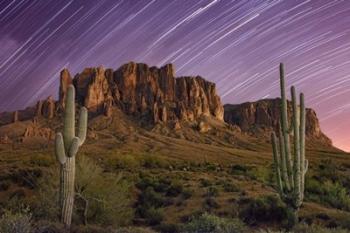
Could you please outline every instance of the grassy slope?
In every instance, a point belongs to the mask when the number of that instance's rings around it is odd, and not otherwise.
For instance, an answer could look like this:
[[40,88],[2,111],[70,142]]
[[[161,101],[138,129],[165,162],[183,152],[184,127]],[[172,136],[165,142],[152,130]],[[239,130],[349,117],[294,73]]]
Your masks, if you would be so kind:
[[[185,199],[180,196],[172,198],[172,204],[164,207],[165,217],[164,223],[176,223],[196,212],[205,210],[224,216],[237,216],[239,211],[238,200],[245,197],[256,197],[269,194],[275,194],[272,183],[271,174],[271,166],[272,158],[270,145],[266,139],[262,138],[258,139],[232,132],[227,126],[222,125],[220,130],[213,130],[203,134],[191,129],[192,126],[186,127],[178,131],[170,130],[160,125],[152,131],[141,128],[135,123],[116,110],[116,117],[109,119],[101,116],[91,120],[89,125],[90,138],[80,150],[79,155],[91,157],[99,161],[107,171],[118,172],[123,171],[124,175],[137,182],[139,173],[143,173],[160,178],[166,178],[180,182],[186,190],[191,190],[191,198]],[[3,203],[15,196],[29,196],[36,192],[32,188],[36,176],[40,175],[42,171],[48,167],[57,165],[53,155],[53,143],[33,138],[22,144],[6,145],[0,145],[0,155],[1,183],[6,183],[10,186],[0,191],[0,199]],[[308,148],[306,155],[310,162],[310,173],[315,169],[320,161],[327,159],[344,168],[343,173],[349,175],[350,162],[349,154],[330,148],[320,148]],[[333,219],[345,219],[350,217],[350,213],[311,202],[306,201],[301,211],[301,217],[305,219],[310,218],[315,222],[321,221],[314,216],[320,213],[326,213]],[[214,207],[204,204],[210,187],[214,187],[219,191],[213,198],[216,203]],[[242,174],[232,172],[231,165],[240,164],[250,169]],[[39,122],[44,126],[60,127],[57,121],[52,122],[43,120]],[[233,192],[225,189],[227,183],[239,188]],[[23,130],[22,122],[17,126],[12,126],[17,131]],[[8,132],[10,126],[0,128]]]

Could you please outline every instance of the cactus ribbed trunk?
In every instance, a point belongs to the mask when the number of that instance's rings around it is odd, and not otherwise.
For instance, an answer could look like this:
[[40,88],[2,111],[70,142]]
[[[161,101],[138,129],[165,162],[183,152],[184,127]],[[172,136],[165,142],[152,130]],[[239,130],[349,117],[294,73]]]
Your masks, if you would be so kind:
[[67,158],[67,160],[65,164],[60,166],[62,166],[63,173],[62,180],[63,191],[62,200],[62,207],[61,220],[66,226],[70,226],[72,217],[74,203],[74,199],[75,195],[74,192],[75,164],[75,157],[70,157],[72,158]]
[[67,95],[65,100],[64,127],[63,133],[57,133],[56,135],[55,150],[57,159],[60,164],[60,186],[59,201],[61,209],[61,221],[69,230],[71,223],[74,205],[75,189],[74,191],[75,175],[75,157],[79,148],[84,142],[86,137],[87,121],[87,109],[82,106],[79,119],[78,135],[76,138],[75,134],[75,90],[73,85],[69,85],[67,92]]
[[[291,227],[298,222],[298,212],[304,197],[304,191],[305,175],[308,168],[308,162],[305,158],[305,111],[304,96],[302,92],[300,95],[300,106],[297,105],[296,92],[294,87],[291,88],[292,104],[292,131],[289,129],[288,122],[287,101],[285,91],[284,67],[282,63],[280,65],[281,103],[281,121],[279,125],[279,140],[277,140],[276,133],[272,132],[271,137],[274,163],[278,189],[281,199],[285,202],[289,211],[289,227]],[[290,138],[292,133],[293,139],[293,150],[291,149]],[[293,160],[291,157],[291,152],[293,152]]]

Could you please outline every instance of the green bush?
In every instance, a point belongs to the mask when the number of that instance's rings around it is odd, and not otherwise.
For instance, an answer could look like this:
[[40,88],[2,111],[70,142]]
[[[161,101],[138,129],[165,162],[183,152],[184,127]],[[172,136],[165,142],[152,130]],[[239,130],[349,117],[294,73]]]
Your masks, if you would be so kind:
[[236,165],[232,165],[230,171],[231,174],[236,175],[245,175],[249,169],[247,166],[243,165],[235,164]]
[[209,187],[208,187],[206,195],[209,197],[215,197],[219,195],[219,189],[217,187],[213,186]]
[[223,184],[223,188],[225,192],[238,192],[240,191],[239,187],[238,187],[232,183],[228,181],[225,181]]
[[324,192],[321,198],[322,201],[328,203],[333,207],[349,211],[350,209],[350,198],[346,189],[341,184],[332,182],[333,181],[326,181],[323,185]]
[[168,187],[166,195],[169,196],[175,197],[182,193],[183,191],[183,187],[182,183],[179,182],[181,181],[176,180],[174,181],[172,181],[169,188]]
[[142,165],[146,168],[150,169],[159,168],[167,168],[169,167],[169,163],[163,159],[160,158],[153,155],[145,155],[143,160]]
[[[79,223],[92,223],[106,225],[126,225],[132,220],[133,214],[130,195],[130,184],[120,175],[116,175],[109,173],[104,173],[102,169],[92,160],[82,156],[78,158],[76,170],[76,195],[74,213],[74,222]],[[37,218],[55,221],[59,218],[59,207],[58,203],[59,187],[59,173],[58,169],[53,169],[48,171],[38,182],[38,193],[35,202],[35,213]]]
[[346,188],[342,186],[339,182],[335,182],[328,180],[323,182],[319,181],[314,178],[306,179],[305,189],[306,193],[306,197],[310,200],[331,206],[332,207],[349,211],[350,209],[350,197],[348,193]]
[[113,167],[117,169],[124,169],[133,170],[141,166],[141,162],[134,157],[135,156],[129,155],[121,155],[111,161]]
[[136,185],[136,187],[140,189],[140,190],[144,190],[149,187],[151,187],[157,192],[165,193],[170,189],[172,185],[174,185],[170,179],[162,178],[156,176],[152,176],[147,174],[142,174],[144,173],[140,174],[140,178]]
[[187,199],[191,198],[193,194],[193,190],[188,188],[184,188],[186,189],[183,189],[182,196],[183,199]]
[[151,225],[156,225],[160,223],[163,219],[164,213],[163,215],[163,210],[161,208],[149,207],[151,208],[147,208],[144,214],[144,218],[146,219],[148,224]]
[[166,202],[166,199],[160,193],[156,192],[155,191],[152,187],[148,187],[140,194],[139,199],[139,204],[142,205],[149,207],[155,207],[157,208],[165,206]]
[[[130,184],[123,178],[121,174],[117,175],[110,173],[104,173],[102,168],[97,165],[94,161],[85,157],[80,157],[77,163],[76,193],[77,201],[76,209],[78,214],[84,219],[86,218],[88,222],[97,223],[105,225],[115,225],[117,226],[129,224],[133,217],[133,213],[130,196]],[[87,211],[87,215],[84,216],[85,211]]]
[[20,211],[15,213],[9,210],[6,210],[3,214],[0,219],[0,232],[3,233],[31,233],[32,231],[32,216],[28,208],[25,208]]
[[182,231],[180,232],[193,233],[241,233],[246,231],[246,228],[244,224],[238,219],[233,219],[221,218],[214,215],[211,215],[207,213],[205,213],[201,215],[190,219],[190,221],[184,225]]
[[258,181],[265,183],[272,183],[274,179],[274,175],[272,171],[273,171],[272,167],[264,167],[260,166],[258,167],[254,167],[248,170],[247,175],[251,178]]
[[178,225],[174,224],[169,224],[163,223],[159,225],[160,226],[155,227],[156,230],[163,233],[179,233],[180,231],[180,227]]

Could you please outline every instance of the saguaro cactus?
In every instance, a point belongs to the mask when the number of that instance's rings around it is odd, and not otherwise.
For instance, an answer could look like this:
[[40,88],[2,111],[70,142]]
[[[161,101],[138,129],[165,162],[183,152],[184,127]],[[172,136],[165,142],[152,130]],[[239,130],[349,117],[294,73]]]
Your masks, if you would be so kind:
[[[300,95],[300,106],[297,105],[296,94],[294,86],[291,87],[292,103],[292,127],[289,129],[288,122],[287,101],[285,91],[284,68],[283,64],[281,62],[280,67],[281,104],[281,121],[279,125],[279,140],[277,141],[276,133],[272,132],[271,137],[275,170],[277,181],[278,191],[281,198],[286,204],[291,211],[292,217],[289,222],[294,225],[298,220],[298,211],[302,203],[304,195],[304,185],[305,177],[308,167],[308,162],[305,158],[305,111],[304,96],[302,92]],[[293,151],[291,148],[290,138],[292,134],[293,138]],[[291,157],[291,153],[293,153],[293,160]]]
[[83,106],[80,112],[78,132],[78,136],[75,135],[75,90],[73,84],[68,87],[65,103],[63,134],[59,133],[56,134],[55,149],[56,157],[60,165],[60,195],[59,199],[61,211],[61,222],[68,228],[70,227],[71,223],[74,201],[75,162],[75,156],[79,148],[85,142],[87,127],[87,109]]

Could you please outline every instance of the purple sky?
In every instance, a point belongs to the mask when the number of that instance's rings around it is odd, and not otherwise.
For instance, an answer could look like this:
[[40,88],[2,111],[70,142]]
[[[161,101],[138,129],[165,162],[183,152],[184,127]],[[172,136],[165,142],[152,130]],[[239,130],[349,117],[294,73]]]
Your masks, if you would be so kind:
[[74,74],[81,71],[85,67],[103,65],[114,69],[131,60],[160,66],[170,62],[175,64],[177,76],[184,75],[201,75],[207,79],[217,83],[217,87],[224,103],[239,103],[263,98],[279,96],[278,79],[278,63],[285,62],[288,85],[294,84],[298,90],[305,92],[307,105],[317,110],[323,131],[333,139],[335,145],[350,152],[350,0],[246,0],[242,1],[216,0],[155,0],[151,1],[141,0],[73,0],[69,1],[59,0],[0,0],[0,111],[23,108],[50,95],[57,96],[59,82],[58,74],[65,66]]

